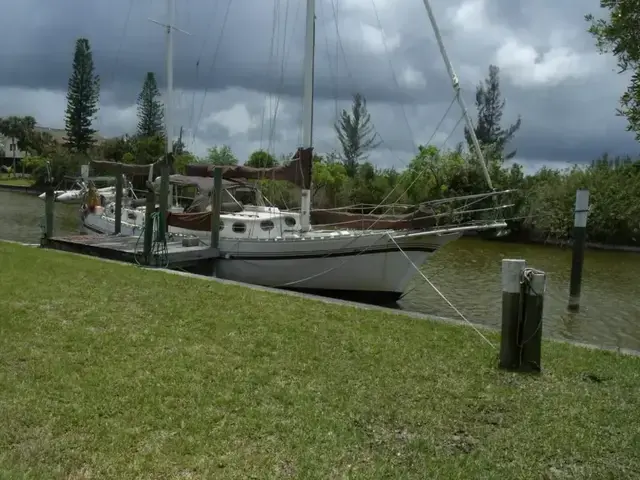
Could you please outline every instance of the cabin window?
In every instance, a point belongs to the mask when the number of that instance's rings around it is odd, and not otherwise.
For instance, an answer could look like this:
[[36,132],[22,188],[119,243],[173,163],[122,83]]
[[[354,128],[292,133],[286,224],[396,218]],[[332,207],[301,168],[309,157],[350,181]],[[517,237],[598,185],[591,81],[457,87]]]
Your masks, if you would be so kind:
[[232,231],[235,233],[243,233],[246,231],[246,227],[245,223],[241,222],[235,222],[232,226]]
[[224,224],[221,220],[219,223],[219,229],[221,232],[224,228]]
[[265,231],[269,231],[273,229],[275,226],[273,222],[274,221],[268,220],[263,220],[260,225],[261,229]]
[[286,226],[291,227],[295,226],[296,224],[296,219],[292,217],[285,217],[284,221],[285,221]]
[[135,212],[128,212],[127,216],[128,216],[129,219],[134,220],[138,217],[137,216]]

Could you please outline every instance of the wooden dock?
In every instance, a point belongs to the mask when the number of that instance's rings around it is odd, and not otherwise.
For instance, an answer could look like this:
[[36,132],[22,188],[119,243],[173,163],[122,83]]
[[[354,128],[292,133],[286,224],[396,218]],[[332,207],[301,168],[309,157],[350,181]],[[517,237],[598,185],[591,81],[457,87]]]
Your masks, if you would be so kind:
[[210,267],[212,272],[214,259],[219,257],[218,250],[202,244],[195,246],[183,246],[182,239],[177,240],[167,239],[166,249],[159,253],[152,253],[151,257],[147,263],[143,253],[143,241],[136,236],[134,237],[118,235],[72,235],[74,236],[54,237],[43,240],[42,246],[51,249],[83,254],[93,256],[130,263],[152,266],[174,268],[195,268],[199,269]]

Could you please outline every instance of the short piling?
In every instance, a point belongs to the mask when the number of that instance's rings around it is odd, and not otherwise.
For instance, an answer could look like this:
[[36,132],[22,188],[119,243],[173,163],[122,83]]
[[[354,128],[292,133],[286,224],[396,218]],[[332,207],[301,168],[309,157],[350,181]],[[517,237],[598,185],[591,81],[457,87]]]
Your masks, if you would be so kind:
[[499,366],[503,369],[517,369],[520,363],[519,332],[519,324],[521,320],[522,305],[521,302],[521,281],[523,272],[526,267],[526,261],[521,259],[502,259],[502,321],[500,355]]
[[525,274],[525,282],[523,286],[524,302],[524,317],[521,329],[520,341],[521,345],[521,364],[519,368],[520,371],[541,372],[541,357],[542,325],[544,301],[544,295],[546,288],[546,274],[540,271],[530,270]]
[[586,230],[589,205],[589,191],[585,189],[581,189],[576,191],[576,196],[574,217],[573,244],[569,295],[568,308],[569,312],[578,312],[580,308],[580,301],[582,277],[586,239]]

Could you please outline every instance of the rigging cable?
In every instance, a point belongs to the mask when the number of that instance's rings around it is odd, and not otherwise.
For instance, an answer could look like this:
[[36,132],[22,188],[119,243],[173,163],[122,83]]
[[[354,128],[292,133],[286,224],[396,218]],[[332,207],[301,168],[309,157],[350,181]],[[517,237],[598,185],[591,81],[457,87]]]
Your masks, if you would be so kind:
[[[216,60],[219,53],[223,35],[227,22],[231,4],[233,0],[227,0],[227,6],[224,14],[223,21],[217,43],[214,52],[211,65],[208,73],[207,78],[210,76],[213,71]],[[203,98],[201,102],[199,112],[195,126],[193,134],[193,139],[195,142],[195,133],[202,117],[204,106],[209,90],[209,84],[205,88]]]
[[[122,28],[118,45],[116,52],[114,64],[110,80],[113,81],[115,78],[117,69],[119,62],[121,52],[128,28],[131,17],[133,7],[134,3],[134,0],[130,0],[124,24]],[[98,131],[102,125],[102,115],[99,115],[98,120]]]
[[457,308],[453,304],[429,279],[415,264],[402,248],[398,244],[394,238],[389,234],[390,239],[410,264],[420,275],[433,289],[467,324],[472,327],[475,332],[489,345],[495,350],[497,350],[496,345],[492,342],[470,321],[466,317],[461,311]]
[[[209,21],[206,26],[205,31],[204,37],[196,62],[196,76],[195,83],[197,83],[199,79],[200,69],[199,69],[201,60],[207,43],[210,37],[207,34],[210,30],[212,26],[214,18],[216,18],[216,13],[217,7],[219,2],[215,1],[217,2],[213,2],[213,8],[209,17]],[[192,130],[194,126],[195,112],[195,101],[196,89],[193,90],[192,97],[190,117],[190,127]],[[195,133],[194,131],[192,141],[195,142]]]
[[[371,0],[379,31],[381,32],[383,46],[387,55],[387,59],[389,64],[393,80],[396,88],[399,92],[400,87],[391,59],[390,51],[389,51],[386,39],[386,35],[382,26],[379,15],[375,0]],[[410,135],[413,148],[415,153],[418,151],[416,144],[414,135],[403,104],[401,102],[401,109],[403,116],[405,122]]]

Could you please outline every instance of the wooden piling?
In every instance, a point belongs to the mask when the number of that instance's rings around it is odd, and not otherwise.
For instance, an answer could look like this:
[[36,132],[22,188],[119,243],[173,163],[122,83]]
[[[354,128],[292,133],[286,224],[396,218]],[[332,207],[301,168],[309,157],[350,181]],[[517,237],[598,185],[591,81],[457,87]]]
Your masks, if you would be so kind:
[[53,237],[54,224],[54,215],[55,193],[53,185],[49,183],[46,187],[45,192],[45,229],[44,234],[46,239],[49,239]]
[[156,200],[155,202],[155,193],[151,185],[149,187],[146,196],[145,212],[143,246],[143,256],[147,265],[151,265],[153,237],[153,226]]
[[116,175],[116,181],[115,186],[116,190],[115,197],[115,221],[114,232],[116,235],[121,233],[122,215],[123,192],[124,186],[124,180],[122,172],[118,172]]
[[576,194],[573,235],[573,245],[569,295],[568,308],[569,312],[578,312],[580,307],[580,299],[585,247],[586,243],[586,230],[589,205],[589,191],[585,189],[578,189]]
[[160,166],[161,175],[161,179],[158,203],[159,205],[158,234],[158,241],[163,243],[166,239],[168,203],[169,189],[170,188],[169,181],[169,166],[171,163],[172,154],[167,152],[165,162]]
[[520,360],[520,354],[518,334],[522,314],[521,293],[521,282],[522,274],[526,266],[526,261],[521,259],[502,259],[502,321],[500,354],[499,367],[505,369],[515,369],[519,366]]
[[[222,200],[222,167],[215,167],[213,174],[214,184],[211,201],[211,225],[210,248],[213,249],[218,250],[219,246],[220,230],[221,221],[220,219]],[[212,261],[212,275],[216,276],[216,261],[214,257]]]
[[541,372],[541,354],[542,326],[544,299],[544,295],[546,288],[546,273],[538,271],[529,271],[524,286],[524,319],[521,328],[520,342],[521,344],[521,364],[519,368],[520,371],[536,372]]

